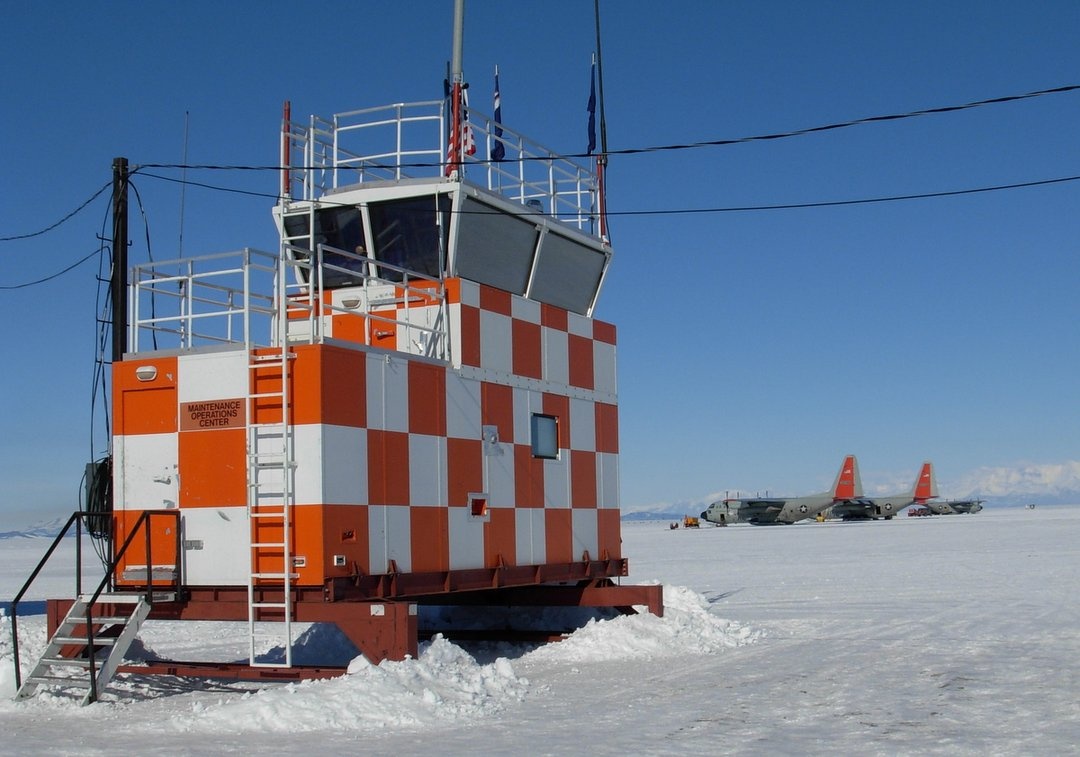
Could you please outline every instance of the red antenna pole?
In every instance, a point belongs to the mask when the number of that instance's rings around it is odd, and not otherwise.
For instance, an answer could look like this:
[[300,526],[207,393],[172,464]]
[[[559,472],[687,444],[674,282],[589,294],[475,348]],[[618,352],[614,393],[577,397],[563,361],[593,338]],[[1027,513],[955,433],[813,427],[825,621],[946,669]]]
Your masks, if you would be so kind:
[[291,132],[291,101],[285,100],[283,106],[281,157],[282,161],[281,192],[283,200],[291,200],[290,162],[291,158],[291,142],[290,138]]

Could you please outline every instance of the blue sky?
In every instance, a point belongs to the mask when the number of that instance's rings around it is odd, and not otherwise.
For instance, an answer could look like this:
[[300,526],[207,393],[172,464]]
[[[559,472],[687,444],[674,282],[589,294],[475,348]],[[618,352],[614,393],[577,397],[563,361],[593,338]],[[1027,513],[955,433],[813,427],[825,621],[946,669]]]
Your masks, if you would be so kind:
[[[631,211],[695,210],[855,199],[959,190],[1080,175],[1080,91],[774,141],[612,157],[608,200],[616,259],[596,315],[619,327],[622,498],[625,509],[661,503],[699,504],[724,491],[800,494],[827,488],[844,453],[856,453],[868,492],[907,488],[924,458],[934,460],[943,495],[1080,496],[1080,296],[1080,182],[945,198],[798,210],[619,215]],[[12,4],[5,11],[5,75],[0,85],[6,128],[0,237],[35,232],[57,221],[110,180],[112,158],[125,155],[133,164],[182,162],[186,113],[190,164],[275,165],[282,100],[291,99],[294,117],[439,97],[450,49],[451,0],[420,2],[116,2]],[[651,2],[601,0],[608,146],[614,150],[759,135],[1080,84],[1080,4],[1073,2]],[[48,283],[0,293],[9,346],[0,385],[0,524],[74,510],[83,464],[91,457],[90,416],[97,259]],[[490,111],[493,66],[499,65],[505,123],[562,152],[585,150],[589,59],[596,45],[591,1],[520,2],[467,1],[464,66],[474,108]],[[183,196],[175,182],[138,176],[132,214],[132,261],[146,260],[146,234],[157,257],[277,245],[267,199],[189,186]],[[0,245],[0,286],[11,286],[53,274],[96,250],[108,211],[107,192],[56,231]],[[187,179],[256,193],[276,191],[274,173],[188,171]]]

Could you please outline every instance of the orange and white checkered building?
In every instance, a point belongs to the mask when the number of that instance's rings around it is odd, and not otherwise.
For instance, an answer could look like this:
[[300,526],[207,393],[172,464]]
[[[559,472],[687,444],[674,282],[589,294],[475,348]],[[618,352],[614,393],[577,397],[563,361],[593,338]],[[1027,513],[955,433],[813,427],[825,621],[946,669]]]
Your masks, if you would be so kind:
[[[394,324],[333,308],[324,316],[325,340],[294,345],[289,372],[289,420],[295,459],[290,550],[298,585],[317,586],[337,577],[553,564],[620,558],[616,336],[613,325],[464,279],[449,278],[444,303],[403,303],[392,296],[381,309],[370,300],[363,313],[387,316]],[[141,511],[178,508],[182,516],[183,568],[188,586],[246,585],[251,570],[249,549],[247,425],[281,422],[281,407],[248,405],[253,383],[280,386],[281,371],[271,365],[253,371],[247,349],[231,345],[203,350],[135,354],[114,366],[114,511],[120,539]],[[430,325],[440,317],[448,321],[449,360],[433,359],[407,323]],[[557,452],[541,458],[534,454],[533,417],[543,418],[557,429]],[[355,294],[341,288],[326,293],[337,304]]]

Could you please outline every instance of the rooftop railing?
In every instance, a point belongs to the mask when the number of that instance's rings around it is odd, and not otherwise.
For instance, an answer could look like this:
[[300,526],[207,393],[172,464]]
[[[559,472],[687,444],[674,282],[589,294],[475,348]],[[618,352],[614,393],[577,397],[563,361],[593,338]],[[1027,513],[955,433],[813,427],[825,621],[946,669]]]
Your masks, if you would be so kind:
[[[283,155],[288,155],[288,186],[292,200],[314,201],[337,189],[379,181],[445,178],[449,173],[447,159],[450,122],[446,100],[435,100],[382,106],[336,114],[330,120],[312,115],[307,124],[288,122],[283,132]],[[543,146],[521,133],[470,107],[466,127],[472,135],[464,143],[476,145],[472,154],[464,154],[460,177],[589,233],[598,234],[598,181],[594,170]],[[498,161],[490,159],[492,146],[502,143],[505,157]]]

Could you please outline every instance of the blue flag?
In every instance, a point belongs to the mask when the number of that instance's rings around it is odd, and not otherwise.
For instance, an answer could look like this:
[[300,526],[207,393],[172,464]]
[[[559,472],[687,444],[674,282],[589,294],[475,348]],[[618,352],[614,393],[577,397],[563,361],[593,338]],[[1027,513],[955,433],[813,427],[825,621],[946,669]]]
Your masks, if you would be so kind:
[[496,66],[495,76],[494,99],[493,113],[494,117],[494,127],[493,134],[494,138],[490,156],[492,161],[502,161],[505,157],[505,146],[501,140],[503,133],[501,117],[501,98],[499,84],[498,68]]
[[595,69],[596,65],[594,61],[590,70],[590,92],[587,109],[589,114],[588,123],[588,144],[587,153],[592,154],[596,147],[595,112],[596,103],[595,84]]

